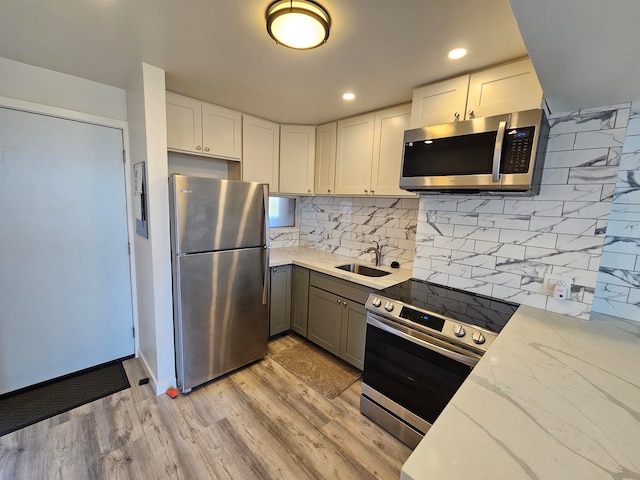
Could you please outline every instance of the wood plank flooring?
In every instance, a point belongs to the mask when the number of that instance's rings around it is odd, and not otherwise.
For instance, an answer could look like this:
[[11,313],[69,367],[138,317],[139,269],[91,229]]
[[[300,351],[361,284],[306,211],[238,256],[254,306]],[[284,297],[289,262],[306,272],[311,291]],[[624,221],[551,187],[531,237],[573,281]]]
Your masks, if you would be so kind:
[[[137,358],[124,362],[131,388],[4,436],[0,438],[0,480],[107,479],[293,479],[399,479],[401,466],[412,451],[359,413],[360,381],[356,382],[334,400],[328,400],[292,375],[267,355],[265,359],[173,400],[166,395],[156,396],[148,385],[139,386],[138,381],[145,375]],[[270,354],[301,341],[300,337],[288,334],[269,343]]]

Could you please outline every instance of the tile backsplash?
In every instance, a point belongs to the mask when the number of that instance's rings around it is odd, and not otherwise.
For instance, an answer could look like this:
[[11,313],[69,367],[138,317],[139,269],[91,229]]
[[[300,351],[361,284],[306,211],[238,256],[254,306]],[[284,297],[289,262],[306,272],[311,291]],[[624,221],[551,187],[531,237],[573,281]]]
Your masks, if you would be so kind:
[[377,241],[382,247],[382,265],[388,265],[393,261],[398,261],[402,268],[411,269],[413,265],[418,204],[418,198],[344,197],[317,197],[302,197],[300,204],[300,246],[326,251],[368,261],[374,260],[374,253],[364,253],[365,249],[373,245],[373,241]]
[[631,110],[614,191],[612,205],[605,237],[593,304],[593,311],[640,321],[640,103],[633,103]]
[[[472,291],[540,308],[589,319],[595,290],[611,204],[614,195],[630,111],[630,104],[550,115],[551,128],[540,194],[534,197],[455,195],[420,195],[414,267],[414,277],[440,284]],[[542,289],[545,273],[572,277],[574,282],[568,300],[558,300],[544,293]]]

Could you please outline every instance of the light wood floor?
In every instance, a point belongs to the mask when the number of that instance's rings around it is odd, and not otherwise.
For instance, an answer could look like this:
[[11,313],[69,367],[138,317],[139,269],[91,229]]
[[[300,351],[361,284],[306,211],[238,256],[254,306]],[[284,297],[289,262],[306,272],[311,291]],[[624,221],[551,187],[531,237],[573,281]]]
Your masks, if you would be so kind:
[[[186,395],[171,400],[167,395],[155,396],[148,385],[138,387],[138,381],[145,376],[137,358],[124,363],[133,387],[0,438],[0,480],[73,479],[235,479],[398,479],[401,466],[411,451],[359,413],[360,381],[354,384],[334,400],[328,400],[297,379],[267,355],[265,359]],[[271,342],[269,348],[272,353],[301,341],[297,336],[289,335]]]

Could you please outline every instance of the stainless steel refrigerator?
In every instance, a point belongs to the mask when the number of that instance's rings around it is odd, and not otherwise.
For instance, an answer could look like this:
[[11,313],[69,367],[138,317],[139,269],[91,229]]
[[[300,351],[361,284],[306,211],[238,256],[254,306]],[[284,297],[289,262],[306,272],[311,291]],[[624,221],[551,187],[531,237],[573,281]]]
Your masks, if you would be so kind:
[[195,387],[263,357],[267,351],[269,321],[268,316],[268,186],[264,184],[175,175],[170,176],[171,229],[176,365],[178,385],[185,394]]

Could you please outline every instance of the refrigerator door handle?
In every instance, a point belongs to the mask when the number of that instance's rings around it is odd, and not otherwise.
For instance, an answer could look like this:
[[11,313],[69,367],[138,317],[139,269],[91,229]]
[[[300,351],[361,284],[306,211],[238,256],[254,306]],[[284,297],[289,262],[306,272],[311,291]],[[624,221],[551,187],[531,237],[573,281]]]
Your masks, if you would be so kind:
[[264,247],[265,251],[263,256],[264,260],[263,294],[262,303],[264,305],[268,305],[269,287],[269,277],[270,249],[269,220],[269,193],[268,184],[263,184],[264,213],[265,231]]

